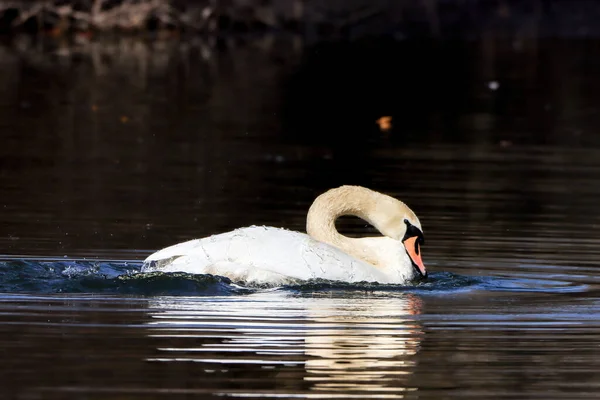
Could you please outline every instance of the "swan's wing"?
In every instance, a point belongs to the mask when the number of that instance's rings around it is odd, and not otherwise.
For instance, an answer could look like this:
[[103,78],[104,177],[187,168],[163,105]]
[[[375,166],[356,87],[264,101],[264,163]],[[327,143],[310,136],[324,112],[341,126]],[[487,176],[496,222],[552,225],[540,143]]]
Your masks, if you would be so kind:
[[385,275],[372,266],[353,257],[330,245],[317,241],[305,234],[278,228],[252,226],[221,234],[177,244],[154,253],[145,260],[144,265],[167,271],[181,271],[195,273],[209,273],[227,276],[235,280],[239,280],[270,283],[275,280],[290,279],[304,280],[318,278],[353,282],[360,281],[387,281]]
[[144,260],[144,266],[146,267],[150,264],[162,264],[167,263],[178,257],[190,254],[202,253],[204,239],[195,239],[176,244],[162,249],[153,253]]

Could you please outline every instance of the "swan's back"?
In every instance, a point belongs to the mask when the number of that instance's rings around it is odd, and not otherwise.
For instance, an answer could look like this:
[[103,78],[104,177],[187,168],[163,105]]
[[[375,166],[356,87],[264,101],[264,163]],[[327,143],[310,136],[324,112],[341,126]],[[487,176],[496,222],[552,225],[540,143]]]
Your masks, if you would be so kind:
[[168,272],[178,271],[201,274],[210,274],[226,276],[235,281],[242,281],[248,283],[256,283],[283,284],[299,280],[318,278],[351,282],[370,281],[387,282],[384,274],[374,267],[345,253],[333,246],[316,240],[305,234],[278,228],[250,226],[225,233],[181,243],[168,247],[149,256],[144,262],[143,270],[160,270]]

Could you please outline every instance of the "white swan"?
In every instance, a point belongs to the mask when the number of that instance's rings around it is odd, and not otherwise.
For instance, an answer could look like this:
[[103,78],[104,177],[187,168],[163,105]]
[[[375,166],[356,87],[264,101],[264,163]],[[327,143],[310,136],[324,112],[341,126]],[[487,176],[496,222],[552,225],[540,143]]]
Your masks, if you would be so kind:
[[[351,282],[361,281],[402,284],[417,277],[427,277],[427,272],[421,258],[420,247],[423,242],[423,234],[419,219],[404,203],[389,196],[358,186],[343,186],[328,191],[317,197],[310,208],[307,217],[307,234],[279,228],[251,226],[204,238],[191,240],[168,247],[152,254],[144,262],[142,271],[158,270],[171,272],[178,271],[199,274],[209,274],[225,276],[235,281],[248,283],[277,285],[314,278]],[[385,236],[377,237],[352,238],[341,235],[335,228],[335,220],[342,215],[350,215],[362,218],[378,229]]]

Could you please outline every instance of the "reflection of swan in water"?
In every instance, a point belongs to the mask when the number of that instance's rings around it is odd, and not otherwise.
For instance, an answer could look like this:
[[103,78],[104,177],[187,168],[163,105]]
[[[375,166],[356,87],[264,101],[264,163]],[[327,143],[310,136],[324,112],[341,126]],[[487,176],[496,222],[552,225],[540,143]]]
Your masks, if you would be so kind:
[[[279,382],[278,386],[305,387],[308,382],[311,391],[338,392],[358,392],[369,398],[385,392],[385,398],[394,398],[411,389],[408,383],[420,345],[422,330],[415,316],[420,313],[421,303],[419,298],[410,294],[399,294],[393,297],[294,297],[282,292],[262,292],[243,297],[209,298],[158,298],[151,301],[153,321],[149,323],[150,336],[177,339],[178,347],[167,346],[158,348],[160,355],[148,361],[173,362],[192,361],[206,366],[204,371],[226,371],[233,365],[246,365],[250,368],[273,368],[278,374],[285,372],[282,368],[293,367],[285,375],[291,382]],[[304,364],[303,374],[296,369]]]
[[[393,298],[381,298],[331,299],[325,304],[316,303],[308,305],[311,321],[330,324],[336,328],[320,330],[306,336],[305,351],[308,358],[305,365],[308,374],[304,379],[315,383],[313,389],[331,391],[366,390],[376,392],[390,389],[399,391],[398,383],[407,381],[407,376],[411,376],[414,363],[414,356],[419,350],[422,332],[420,326],[413,316],[420,313],[421,303],[418,297],[410,295]],[[411,390],[404,385],[403,390]]]
[[[420,221],[411,209],[395,198],[359,186],[343,186],[328,191],[317,198],[310,207],[307,217],[307,234],[271,227],[247,227],[205,238],[186,241],[155,252],[144,261],[143,270],[177,271],[198,274],[209,274],[225,276],[233,280],[251,283],[280,285],[293,280],[305,280],[317,278],[350,282],[362,281],[403,284],[417,277],[427,277],[427,272],[420,255],[420,247],[423,242],[423,234]],[[336,218],[345,215],[352,215],[367,220],[384,235],[379,237],[351,238],[340,234],[335,227]]]

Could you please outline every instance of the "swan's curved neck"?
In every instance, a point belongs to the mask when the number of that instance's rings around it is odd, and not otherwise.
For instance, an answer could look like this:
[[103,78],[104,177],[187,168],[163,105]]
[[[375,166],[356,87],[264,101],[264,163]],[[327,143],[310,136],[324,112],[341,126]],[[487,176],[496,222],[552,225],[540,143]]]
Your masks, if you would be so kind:
[[397,240],[401,240],[405,231],[403,219],[405,215],[417,220],[413,212],[403,203],[391,197],[362,187],[350,186],[344,186],[328,191],[316,198],[309,210],[307,217],[307,233],[315,239],[334,245],[347,253],[377,266],[377,255],[359,239],[350,238],[340,234],[335,227],[335,221],[340,217],[346,215],[358,217],[368,222],[376,228],[384,235]]

